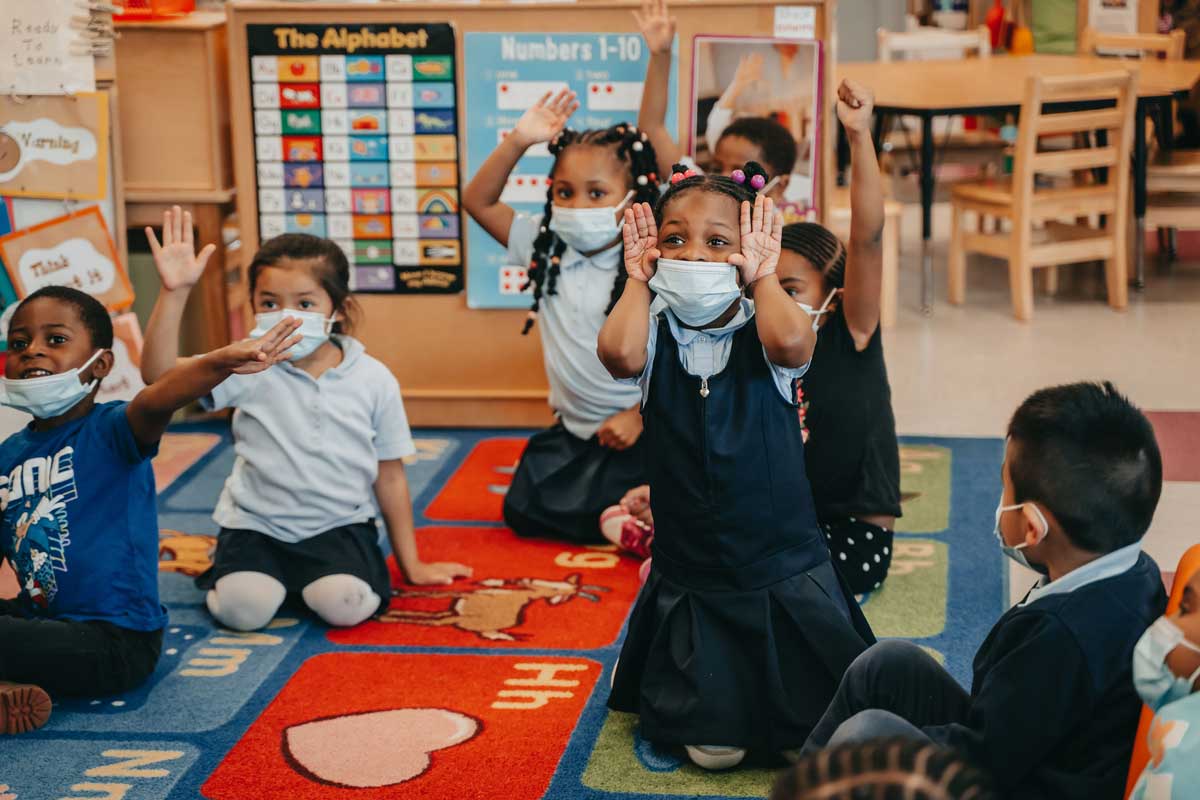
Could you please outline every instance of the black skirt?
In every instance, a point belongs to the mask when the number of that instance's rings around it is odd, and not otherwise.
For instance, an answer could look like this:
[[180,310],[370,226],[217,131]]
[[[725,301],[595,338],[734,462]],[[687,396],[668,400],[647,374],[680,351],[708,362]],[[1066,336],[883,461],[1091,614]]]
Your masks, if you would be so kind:
[[701,591],[671,581],[655,566],[633,610],[609,702],[611,709],[640,714],[642,737],[663,745],[707,745],[740,747],[770,762],[784,751],[800,748],[829,705],[847,667],[874,639],[864,617],[831,563],[824,561],[805,571],[762,588],[744,591]]
[[553,538],[578,543],[605,543],[599,528],[599,517],[604,510],[619,501],[627,491],[646,482],[642,459],[642,440],[622,452],[602,446],[595,437],[585,440],[573,436],[560,423],[531,437],[517,467],[503,505],[504,521],[519,536]]

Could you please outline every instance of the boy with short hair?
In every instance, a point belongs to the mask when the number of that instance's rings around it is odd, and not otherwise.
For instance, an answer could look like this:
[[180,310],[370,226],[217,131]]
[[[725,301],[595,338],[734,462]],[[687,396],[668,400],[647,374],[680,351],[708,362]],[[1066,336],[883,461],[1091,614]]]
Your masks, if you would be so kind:
[[68,287],[44,287],[21,302],[10,321],[5,377],[0,382],[0,402],[33,415],[29,426],[0,443],[0,556],[14,567],[21,590],[16,600],[0,601],[0,734],[26,731],[43,725],[51,712],[48,693],[102,695],[128,690],[147,679],[158,663],[166,617],[157,589],[158,533],[152,458],[174,412],[205,395],[233,373],[259,372],[280,361],[297,341],[298,320],[286,318],[262,339],[239,342],[180,364],[129,402],[95,403],[100,383],[113,368],[113,327],[108,311],[93,297]]
[[1005,554],[1043,574],[1033,589],[995,625],[975,656],[972,690],[968,695],[925,651],[907,642],[882,642],[863,653],[849,668],[829,709],[806,742],[806,753],[828,745],[900,735],[958,748],[992,774],[1007,794],[1024,799],[1117,800],[1122,797],[1141,705],[1131,678],[1131,657],[1140,635],[1165,610],[1166,598],[1157,564],[1139,548],[1161,493],[1162,463],[1152,427],[1146,417],[1110,384],[1083,383],[1040,390],[1025,401],[1011,420],[1002,473],[1003,491],[996,513],[996,535]]

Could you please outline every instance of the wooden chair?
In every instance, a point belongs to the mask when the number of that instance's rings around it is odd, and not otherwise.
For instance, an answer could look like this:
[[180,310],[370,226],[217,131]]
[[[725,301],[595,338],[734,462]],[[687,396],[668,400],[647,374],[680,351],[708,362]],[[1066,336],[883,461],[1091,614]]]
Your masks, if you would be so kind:
[[[1168,600],[1166,614],[1173,614],[1178,611],[1182,598],[1184,588],[1200,568],[1200,545],[1193,545],[1182,556],[1176,570]],[[1148,762],[1150,755],[1147,744],[1147,737],[1154,714],[1149,707],[1143,706],[1129,771],[1125,796],[1128,797]]]
[[1102,32],[1088,26],[1082,33],[1079,42],[1079,51],[1081,55],[1094,55],[1115,56],[1127,58],[1159,57],[1169,60],[1183,60],[1187,36],[1183,30],[1175,30],[1168,34],[1121,34]]
[[[1109,306],[1122,310],[1127,304],[1127,229],[1129,217],[1130,146],[1136,96],[1136,72],[1123,69],[1078,77],[1030,78],[1026,86],[1011,179],[962,184],[952,187],[952,232],[949,261],[949,299],[957,305],[965,300],[967,252],[979,252],[1008,260],[1014,315],[1022,321],[1031,319],[1033,311],[1033,269],[1071,263],[1105,260]],[[1110,132],[1106,146],[1095,148],[1079,146],[1053,152],[1037,152],[1038,137],[1106,130]],[[1062,172],[1078,173],[1086,170],[1105,173],[1088,185],[1041,189],[1036,176]],[[967,212],[1010,220],[1010,230],[993,233],[967,230],[963,218]],[[1099,102],[1116,104],[1099,110],[1046,113],[1043,104]],[[1103,214],[1107,222],[1101,229],[1078,219]]]

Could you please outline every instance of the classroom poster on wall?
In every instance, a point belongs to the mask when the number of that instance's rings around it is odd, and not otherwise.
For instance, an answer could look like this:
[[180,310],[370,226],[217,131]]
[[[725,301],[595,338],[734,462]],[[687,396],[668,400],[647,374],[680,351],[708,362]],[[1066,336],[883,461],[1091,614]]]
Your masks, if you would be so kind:
[[[636,123],[649,52],[639,34],[573,34],[468,32],[464,34],[465,72],[471,76],[466,88],[467,173],[472,176],[525,111],[547,92],[567,87],[577,93],[581,107],[567,124],[574,129],[607,128],[619,122]],[[509,264],[506,250],[473,221],[468,221],[468,306],[472,308],[526,308],[530,302],[528,292],[522,292],[527,273],[526,264]],[[500,199],[520,212],[540,213],[547,199],[548,175],[553,163],[545,144],[530,149],[515,168]],[[667,129],[675,130],[677,101],[676,70],[671,69]]]
[[92,92],[95,88],[94,57],[82,34],[82,27],[73,22],[82,14],[86,17],[86,3],[81,7],[77,0],[5,0],[0,5],[0,93],[8,95],[63,95],[75,92]]
[[0,195],[29,197],[96,200],[106,197],[109,131],[108,98],[103,91],[64,96],[37,96],[20,99],[10,96],[0,96]]
[[114,337],[112,350],[114,361],[113,367],[109,374],[102,382],[97,397],[97,402],[124,401],[132,400],[145,386],[140,371],[140,365],[144,341],[136,314],[128,312],[117,316],[113,320]]
[[0,237],[0,257],[13,284],[17,297],[22,298],[45,286],[56,285],[69,286],[91,294],[111,310],[123,310],[132,305],[135,295],[98,206],[91,207]]
[[253,105],[259,234],[262,241],[287,232],[301,232],[330,238],[340,245],[350,259],[354,291],[385,293],[458,293],[462,287],[462,249],[459,225],[457,124],[454,32],[450,23],[395,24],[248,25],[247,32]]

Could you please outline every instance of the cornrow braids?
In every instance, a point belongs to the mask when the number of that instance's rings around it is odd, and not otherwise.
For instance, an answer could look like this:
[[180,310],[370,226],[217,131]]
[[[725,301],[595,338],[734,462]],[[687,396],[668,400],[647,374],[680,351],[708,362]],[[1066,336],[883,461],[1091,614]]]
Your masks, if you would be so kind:
[[995,800],[996,795],[988,778],[956,753],[927,742],[899,739],[887,739],[830,748],[806,756],[777,778],[770,800],[856,800],[869,797],[889,800]]
[[782,247],[806,258],[822,275],[830,288],[844,288],[847,249],[839,238],[820,224],[808,222],[797,222],[785,226],[782,230]]
[[736,201],[740,210],[742,201],[753,203],[760,188],[767,182],[767,172],[758,162],[750,161],[740,170],[735,170],[730,177],[697,173],[689,167],[683,164],[673,165],[670,185],[655,207],[655,221],[661,226],[664,212],[669,203],[685,192],[696,190],[725,195]]
[[[629,166],[629,184],[634,193],[631,203],[658,203],[659,193],[655,151],[647,136],[628,123],[619,123],[607,129],[595,129],[579,132],[565,128],[548,146],[557,166],[558,157],[569,147],[580,145],[615,148],[617,158]],[[561,259],[568,245],[549,228],[553,209],[553,185],[548,188],[539,232],[534,241],[526,288],[533,286],[533,301],[522,331],[523,335],[527,334],[535,323],[542,296],[555,296],[557,280],[561,270]],[[623,291],[627,278],[623,255],[618,261],[618,268],[606,313],[610,313]]]

